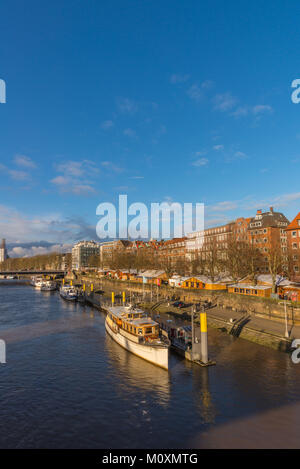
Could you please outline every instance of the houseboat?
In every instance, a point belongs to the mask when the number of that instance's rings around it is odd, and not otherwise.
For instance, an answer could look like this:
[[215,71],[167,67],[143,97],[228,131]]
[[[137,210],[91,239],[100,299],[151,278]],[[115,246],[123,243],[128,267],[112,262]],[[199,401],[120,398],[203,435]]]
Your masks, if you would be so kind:
[[32,277],[31,284],[33,286],[37,289],[41,290],[42,287],[44,283],[44,279],[41,277]]
[[44,291],[55,291],[57,289],[57,285],[55,281],[47,280],[49,281],[44,281],[41,287],[41,290]]
[[68,285],[64,285],[59,289],[60,296],[66,300],[72,301],[76,301],[78,298],[78,293],[75,287],[73,286]]
[[163,333],[160,329],[159,324],[151,319],[143,310],[138,309],[134,309],[130,306],[126,307],[111,307],[107,308],[108,313],[106,319],[105,326],[108,333],[117,343],[127,350],[140,357],[148,361],[165,369],[168,369],[168,362],[170,341]]

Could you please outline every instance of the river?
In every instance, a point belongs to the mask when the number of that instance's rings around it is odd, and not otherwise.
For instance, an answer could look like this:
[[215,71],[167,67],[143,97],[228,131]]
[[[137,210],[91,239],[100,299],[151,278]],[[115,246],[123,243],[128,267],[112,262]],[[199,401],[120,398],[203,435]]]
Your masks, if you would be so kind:
[[105,333],[104,314],[89,307],[63,301],[57,292],[42,292],[16,280],[1,280],[0,285],[0,338],[6,341],[7,353],[6,364],[0,364],[0,448],[147,448],[234,447],[300,447],[300,403],[300,366],[292,363],[290,356],[225,334],[217,330],[209,329],[209,356],[218,363],[215,367],[205,368],[189,363],[171,352],[169,372],[148,363],[124,350]]

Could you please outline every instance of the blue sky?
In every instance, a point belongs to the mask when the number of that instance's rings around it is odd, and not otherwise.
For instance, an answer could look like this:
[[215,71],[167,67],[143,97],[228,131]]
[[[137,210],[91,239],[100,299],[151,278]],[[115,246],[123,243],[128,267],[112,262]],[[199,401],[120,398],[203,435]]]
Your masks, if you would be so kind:
[[0,235],[15,243],[47,241],[67,244],[80,237],[95,237],[96,207],[100,202],[116,202],[118,194],[127,193],[129,202],[205,202],[206,220],[208,226],[223,223],[238,216],[252,216],[258,208],[267,209],[271,204],[292,219],[300,210],[299,170],[300,166],[300,106],[291,102],[291,81],[300,77],[299,34],[300,2],[222,1],[105,1],[81,0],[48,2],[11,0],[0,6],[0,76],[7,84],[7,103],[0,105],[0,194]]

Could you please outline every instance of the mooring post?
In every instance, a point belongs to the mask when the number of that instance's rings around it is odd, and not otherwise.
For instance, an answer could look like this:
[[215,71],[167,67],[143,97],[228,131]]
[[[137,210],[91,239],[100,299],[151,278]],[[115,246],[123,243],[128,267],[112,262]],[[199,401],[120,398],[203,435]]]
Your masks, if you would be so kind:
[[112,294],[112,306],[114,306],[115,296],[113,291]]
[[208,350],[207,329],[207,316],[205,311],[203,307],[202,312],[200,312],[200,316],[201,336],[201,360],[204,364],[208,363]]
[[123,291],[122,295],[123,303],[123,307],[125,305],[125,301],[126,299],[125,295],[125,291]]

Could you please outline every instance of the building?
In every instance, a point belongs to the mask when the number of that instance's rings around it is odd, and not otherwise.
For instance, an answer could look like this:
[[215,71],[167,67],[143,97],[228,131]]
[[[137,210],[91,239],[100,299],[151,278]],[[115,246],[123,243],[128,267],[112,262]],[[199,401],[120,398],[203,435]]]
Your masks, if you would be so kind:
[[287,237],[287,254],[289,266],[289,274],[292,280],[296,281],[300,281],[300,211],[298,214],[288,226],[286,229]]
[[287,251],[287,235],[286,230],[289,224],[289,220],[280,212],[275,212],[272,206],[269,211],[263,213],[262,210],[257,210],[256,216],[250,219],[248,227],[248,233],[249,243],[259,251],[261,255],[257,268],[258,271],[267,273],[270,270],[268,266],[270,253],[280,248],[283,259],[286,255]]
[[252,296],[268,298],[271,296],[272,288],[272,287],[260,285],[252,286],[254,285],[238,283],[233,285],[228,286],[228,292],[230,293],[249,296]]
[[95,255],[98,256],[100,255],[100,248],[99,244],[94,241],[81,241],[74,245],[72,252],[72,269],[77,270],[89,266],[89,261],[90,257]]
[[187,237],[183,237],[181,238],[175,238],[161,242],[161,243],[158,249],[158,255],[161,262],[167,259],[172,267],[176,268],[176,266],[180,266],[180,267],[184,266],[186,259],[186,243]]
[[193,261],[200,255],[203,260],[207,258],[212,249],[216,249],[218,251],[219,255],[224,257],[229,241],[234,239],[237,241],[248,242],[248,238],[247,234],[248,230],[248,226],[250,219],[240,218],[221,226],[205,229],[205,230],[188,234],[186,242],[186,253],[188,261]]
[[2,239],[2,241],[0,249],[0,263],[6,260],[8,257],[6,246],[5,239]]

